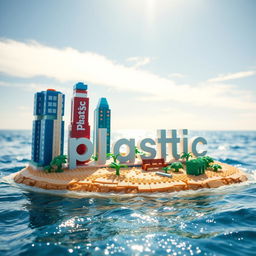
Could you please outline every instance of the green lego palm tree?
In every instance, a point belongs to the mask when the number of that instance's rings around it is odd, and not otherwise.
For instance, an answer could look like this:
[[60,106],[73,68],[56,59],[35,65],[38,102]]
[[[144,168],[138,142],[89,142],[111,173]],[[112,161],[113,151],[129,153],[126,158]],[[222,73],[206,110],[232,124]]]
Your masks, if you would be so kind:
[[173,168],[171,166],[167,166],[162,168],[165,172],[166,173],[168,173],[169,170]]
[[217,169],[222,169],[222,166],[218,164],[214,164],[209,166],[216,172],[219,170]]
[[113,160],[115,164],[117,161],[118,156],[120,156],[120,154],[116,154],[116,155],[111,153],[107,153],[106,155],[107,157],[111,157]]
[[135,147],[135,157],[138,158],[138,154],[140,156],[144,156],[145,154],[146,153],[138,149],[138,147]]
[[[63,172],[62,165],[65,163],[67,163],[67,156],[65,155],[58,155],[60,156],[56,156],[50,163],[50,166],[55,169],[55,172]],[[56,166],[56,168],[53,167]]]
[[174,172],[179,172],[179,169],[183,169],[183,166],[181,162],[175,162],[171,164],[170,167],[176,171]]
[[110,153],[106,154],[107,157],[111,157],[113,160],[109,166],[110,168],[114,168],[116,171],[116,175],[119,176],[120,174],[120,169],[122,168],[126,168],[129,166],[122,164],[120,164],[117,158],[119,158],[117,157],[121,155],[119,154],[115,154],[117,155]]
[[114,168],[116,171],[116,175],[119,176],[120,174],[120,169],[122,168],[126,168],[129,166],[121,164],[116,162],[112,162],[109,166],[110,168]]
[[91,158],[92,161],[97,161],[98,159],[98,155],[93,155]]
[[188,153],[182,152],[180,158],[182,159],[186,159],[187,162],[191,156],[192,158],[192,153],[190,152]]
[[205,156],[201,158],[205,161],[206,164],[206,167],[209,167],[211,162],[212,164],[214,161],[215,160],[211,157],[209,156]]

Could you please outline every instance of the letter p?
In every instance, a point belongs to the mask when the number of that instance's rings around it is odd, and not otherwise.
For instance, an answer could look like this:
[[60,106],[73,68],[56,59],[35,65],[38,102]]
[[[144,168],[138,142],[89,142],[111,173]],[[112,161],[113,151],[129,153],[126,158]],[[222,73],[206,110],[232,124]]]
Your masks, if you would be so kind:
[[[93,153],[93,145],[91,141],[89,139],[85,138],[69,138],[69,150],[68,154],[69,162],[69,167],[70,169],[74,169],[78,166],[76,166],[76,162],[77,160],[83,162],[81,161],[86,161],[90,159]],[[80,145],[83,144],[86,146],[87,150],[83,154],[79,154],[77,151],[78,146]]]

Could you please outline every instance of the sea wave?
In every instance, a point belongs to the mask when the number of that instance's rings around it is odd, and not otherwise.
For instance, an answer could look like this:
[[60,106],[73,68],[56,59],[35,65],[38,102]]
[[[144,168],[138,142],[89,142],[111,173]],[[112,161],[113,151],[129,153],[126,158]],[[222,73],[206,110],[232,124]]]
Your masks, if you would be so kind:
[[[256,209],[256,154],[255,150],[256,132],[203,132],[208,141],[208,154],[221,161],[235,165],[247,173],[249,180],[243,183],[212,189],[166,193],[131,195],[125,194],[107,194],[60,191],[48,191],[14,183],[13,175],[27,164],[30,156],[31,131],[0,131],[0,141],[2,146],[0,152],[0,255],[138,255],[255,255],[255,249],[256,225],[255,221]],[[195,135],[202,133],[195,131]]]

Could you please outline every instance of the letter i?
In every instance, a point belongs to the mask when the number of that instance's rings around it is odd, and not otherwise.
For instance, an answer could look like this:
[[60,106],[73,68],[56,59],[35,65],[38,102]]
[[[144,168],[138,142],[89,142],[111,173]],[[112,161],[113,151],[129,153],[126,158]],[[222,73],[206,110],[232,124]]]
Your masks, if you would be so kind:
[[104,165],[106,162],[106,157],[107,137],[107,129],[105,128],[99,128],[98,131],[96,139],[95,151],[95,155],[98,157],[97,164],[102,165]]
[[188,139],[187,137],[188,133],[188,129],[180,129],[179,132],[180,138],[179,153],[181,154],[183,152],[188,153]]

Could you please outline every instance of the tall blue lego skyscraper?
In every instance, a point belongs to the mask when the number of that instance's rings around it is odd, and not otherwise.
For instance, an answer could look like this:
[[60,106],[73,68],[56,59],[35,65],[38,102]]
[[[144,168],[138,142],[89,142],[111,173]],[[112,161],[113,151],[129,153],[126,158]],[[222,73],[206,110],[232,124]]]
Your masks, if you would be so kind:
[[47,89],[49,90],[36,93],[34,99],[34,115],[32,141],[32,160],[36,165],[41,166],[45,166],[49,164],[54,157],[63,154],[64,134],[64,121],[62,120],[64,113],[64,105],[65,96],[60,92],[56,91],[52,89]]
[[98,142],[97,144],[96,140],[98,137],[98,129],[101,128],[106,128],[107,130],[107,147],[106,152],[109,153],[110,153],[110,142],[111,136],[110,138],[111,130],[111,111],[110,109],[106,98],[100,98],[99,102],[96,109],[95,108],[94,117],[94,138],[95,152],[98,152],[97,146],[98,148]]

